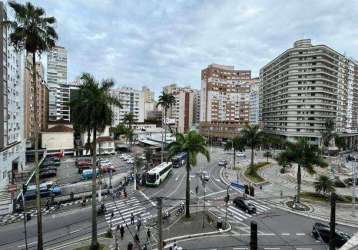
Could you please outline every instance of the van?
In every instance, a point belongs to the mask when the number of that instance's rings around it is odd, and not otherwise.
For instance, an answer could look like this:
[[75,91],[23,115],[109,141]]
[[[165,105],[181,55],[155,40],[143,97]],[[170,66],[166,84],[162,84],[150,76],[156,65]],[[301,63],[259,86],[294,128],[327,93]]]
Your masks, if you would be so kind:
[[[88,180],[92,178],[92,173],[93,173],[92,169],[86,169],[82,171],[82,179],[84,180]],[[100,176],[99,175],[99,171],[100,170],[96,169],[96,177]]]

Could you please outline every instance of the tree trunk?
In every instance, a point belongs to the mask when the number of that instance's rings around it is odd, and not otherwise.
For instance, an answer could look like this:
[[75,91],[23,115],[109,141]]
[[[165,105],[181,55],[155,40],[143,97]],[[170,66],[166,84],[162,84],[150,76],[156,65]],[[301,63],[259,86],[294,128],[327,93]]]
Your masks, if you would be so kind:
[[36,187],[37,193],[36,197],[37,217],[37,229],[38,243],[37,245],[39,250],[43,250],[43,243],[42,222],[41,200],[40,193],[40,175],[39,177],[40,171],[39,161],[38,148],[38,138],[39,128],[38,119],[37,114],[38,116],[37,95],[37,86],[36,81],[37,77],[36,64],[36,54],[34,53],[32,54],[33,72],[32,71],[33,75],[34,97],[34,145],[35,155],[36,183]]
[[302,165],[298,164],[297,177],[297,198],[296,200],[299,204],[300,202],[300,198],[301,182],[301,166]]
[[252,168],[254,164],[254,146],[251,146],[251,160],[250,167]]
[[186,180],[186,212],[186,217],[189,218],[190,218],[190,207],[189,209],[190,203],[190,170],[189,153],[187,157],[186,168],[187,173]]
[[[164,151],[166,150],[164,150],[166,146],[166,123],[167,109],[165,109],[165,113],[164,128],[164,143],[163,150],[163,154],[164,156]],[[167,162],[167,159],[166,160]]]
[[98,249],[97,232],[97,214],[96,195],[96,158],[97,154],[96,149],[96,136],[97,130],[96,132],[96,127],[95,125],[93,133],[92,154],[92,234],[91,249],[94,250]]

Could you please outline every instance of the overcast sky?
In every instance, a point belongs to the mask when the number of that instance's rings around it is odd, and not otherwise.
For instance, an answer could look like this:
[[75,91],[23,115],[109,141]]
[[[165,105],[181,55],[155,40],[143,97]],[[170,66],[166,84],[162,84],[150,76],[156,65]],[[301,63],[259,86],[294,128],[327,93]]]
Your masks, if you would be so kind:
[[358,1],[302,0],[297,1],[279,0],[248,1],[240,0],[209,0],[205,1],[193,0],[160,0],[37,0],[32,3],[44,7],[48,15],[57,17],[57,29],[59,36],[59,44],[68,49],[68,77],[70,81],[83,72],[91,72],[98,78],[113,78],[118,86],[123,85],[137,87],[147,85],[158,93],[162,86],[173,82],[200,88],[200,71],[209,64],[214,63],[232,65],[239,69],[250,69],[256,77],[260,68],[292,45],[294,41],[303,38],[311,38],[314,44],[325,44],[341,52],[358,59]]

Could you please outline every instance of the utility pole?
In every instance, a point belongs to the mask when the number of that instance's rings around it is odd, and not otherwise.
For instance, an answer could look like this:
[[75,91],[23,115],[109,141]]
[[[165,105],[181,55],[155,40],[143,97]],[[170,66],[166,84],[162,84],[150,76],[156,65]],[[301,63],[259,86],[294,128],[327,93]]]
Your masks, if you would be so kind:
[[355,159],[354,163],[352,165],[352,183],[353,181],[352,188],[352,217],[355,217],[355,210],[356,194],[356,188],[357,172],[357,159]]
[[24,193],[26,192],[27,188],[27,187],[24,183],[23,185],[22,197],[23,205],[23,209],[24,223],[24,227],[25,249],[28,250],[27,233],[27,229],[26,225],[27,219],[27,215],[25,205],[25,200]]
[[158,208],[158,239],[159,237],[158,244],[158,250],[163,250],[163,244],[162,227],[162,198],[160,197],[157,198]]
[[251,226],[250,243],[250,250],[256,250],[258,249],[257,244],[258,244],[257,239],[257,223],[255,221],[251,221]]
[[333,191],[331,194],[331,207],[330,224],[330,235],[329,246],[329,250],[335,250],[335,226],[336,208],[336,195]]
[[202,182],[204,189],[203,205],[204,210],[202,220],[202,228],[206,227],[205,226],[205,203],[206,187],[206,182],[203,175],[202,176]]

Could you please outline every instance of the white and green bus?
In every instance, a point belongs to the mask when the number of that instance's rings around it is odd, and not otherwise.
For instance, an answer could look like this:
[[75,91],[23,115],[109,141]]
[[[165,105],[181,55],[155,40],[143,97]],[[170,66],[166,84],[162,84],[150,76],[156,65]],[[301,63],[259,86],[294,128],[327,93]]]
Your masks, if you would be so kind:
[[146,184],[149,186],[159,186],[167,177],[171,172],[172,170],[172,163],[170,162],[164,162],[147,172],[146,180]]

